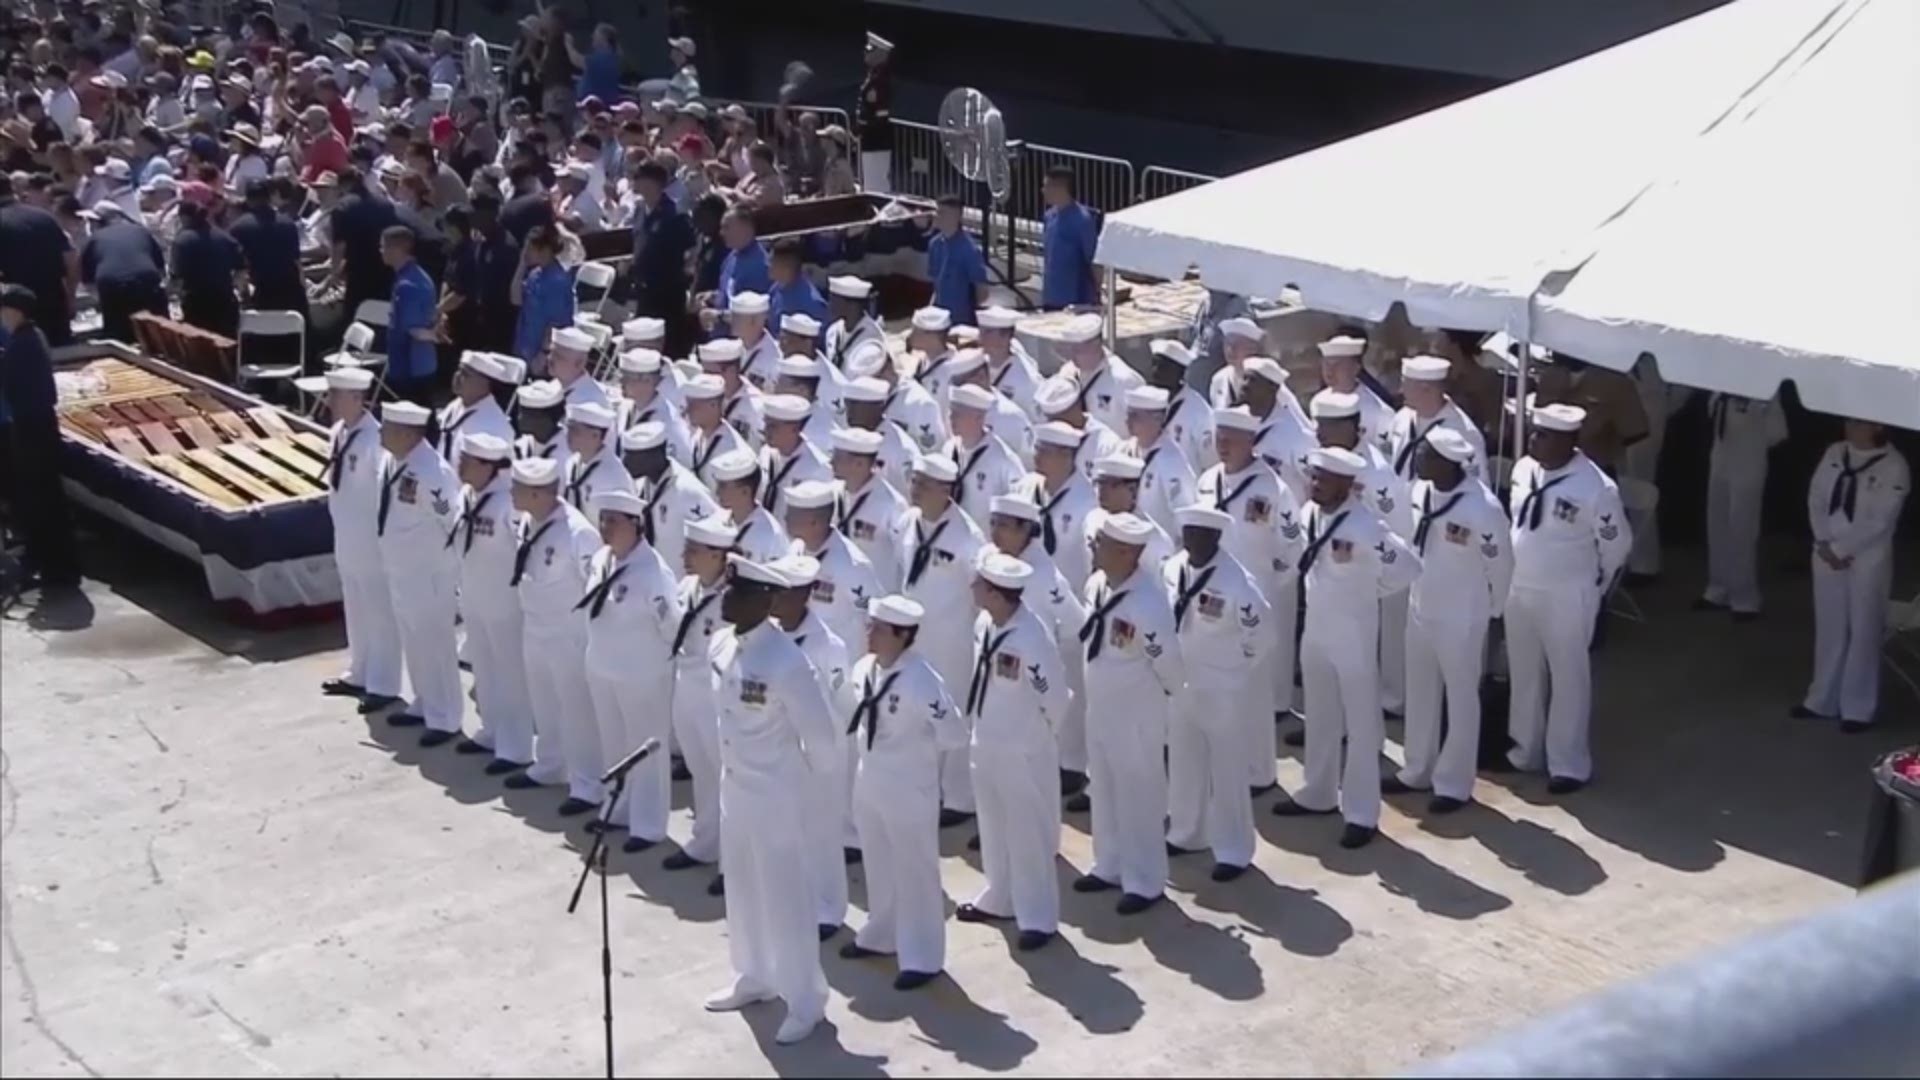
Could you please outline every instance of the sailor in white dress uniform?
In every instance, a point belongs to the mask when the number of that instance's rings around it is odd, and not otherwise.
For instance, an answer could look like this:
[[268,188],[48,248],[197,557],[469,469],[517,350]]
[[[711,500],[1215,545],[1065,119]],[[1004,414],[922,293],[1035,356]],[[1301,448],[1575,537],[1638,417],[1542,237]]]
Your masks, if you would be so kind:
[[977,522],[985,521],[992,500],[1015,489],[1028,473],[1016,453],[990,429],[987,422],[994,404],[1003,400],[983,386],[969,383],[951,386],[948,391],[953,435],[941,452],[957,463],[956,496],[962,507]]
[[495,395],[497,386],[517,386],[518,359],[485,352],[465,351],[454,376],[452,388],[456,397],[437,412],[436,447],[457,473],[460,465],[460,435],[482,433],[498,437],[510,443],[513,438],[512,424]]
[[644,423],[654,422],[662,425],[672,456],[683,466],[690,465],[693,459],[691,430],[680,407],[662,391],[670,380],[670,367],[660,353],[651,349],[634,349],[623,353],[619,362],[622,395],[618,407],[616,429],[623,432]]
[[724,420],[722,413],[722,398],[725,392],[725,383],[719,376],[704,373],[689,380],[683,389],[687,404],[686,415],[693,439],[690,469],[701,482],[710,488],[716,485],[711,466],[714,460],[732,451],[751,448],[749,442],[735,427]]
[[1368,343],[1360,337],[1341,335],[1320,344],[1322,378],[1325,385],[1309,402],[1309,411],[1317,420],[1318,414],[1313,404],[1328,393],[1356,395],[1359,399],[1359,423],[1362,440],[1383,453],[1388,450],[1388,441],[1395,410],[1361,379],[1362,358]]
[[[1165,422],[1170,413],[1167,390],[1145,385],[1128,394],[1128,440],[1124,453],[1143,462],[1138,504],[1143,513],[1171,537],[1179,533],[1177,511],[1193,501],[1197,492],[1197,474],[1186,451]],[[1209,419],[1206,435],[1207,450],[1212,454],[1213,430]]]
[[397,401],[382,406],[381,441],[386,451],[376,513],[376,537],[399,631],[400,649],[414,696],[411,705],[387,716],[390,726],[426,726],[419,743],[429,747],[450,741],[461,732],[466,698],[461,690],[454,631],[460,558],[444,543],[459,515],[460,481],[426,435],[429,410],[412,402]]
[[[917,649],[950,686],[962,685],[970,670],[973,624],[976,613],[971,587],[975,562],[985,539],[976,522],[953,500],[958,470],[949,458],[927,455],[916,461],[909,508],[900,520],[898,562],[904,569],[900,593],[925,608],[927,619],[920,631]],[[965,745],[947,749],[940,760],[941,827],[956,825],[974,816],[975,806]]]
[[1184,344],[1174,339],[1155,339],[1149,345],[1155,357],[1149,380],[1150,384],[1164,391],[1167,397],[1162,425],[1194,470],[1204,469],[1214,461],[1212,408],[1205,395],[1188,386],[1187,375],[1195,354]]
[[899,588],[903,575],[898,546],[899,525],[907,509],[905,499],[880,471],[877,462],[884,441],[878,432],[854,428],[840,428],[833,433],[832,467],[842,490],[835,528],[867,556],[883,589],[890,591]]
[[474,681],[474,696],[481,725],[473,737],[457,745],[457,753],[492,753],[493,759],[484,770],[489,775],[502,775],[524,767],[533,761],[534,717],[526,679],[522,617],[518,595],[511,582],[517,548],[516,519],[511,490],[511,447],[507,440],[481,432],[460,435],[462,495],[460,515],[445,544],[460,558],[459,604]]
[[327,372],[328,404],[335,419],[330,434],[327,472],[328,508],[334,534],[334,556],[340,577],[350,659],[345,674],[322,683],[323,694],[360,698],[360,713],[372,713],[398,701],[402,686],[401,646],[376,527],[386,452],[381,448],[381,424],[366,404],[374,377],[369,369],[342,367]]
[[1059,332],[1065,364],[1051,379],[1072,386],[1079,404],[1088,414],[1116,432],[1124,430],[1127,392],[1146,383],[1141,376],[1109,350],[1101,339],[1104,323],[1099,314],[1085,313],[1069,318]]
[[614,432],[614,410],[607,405],[585,403],[567,406],[567,438],[570,454],[564,473],[562,493],[568,503],[597,525],[597,517],[588,511],[592,498],[605,491],[632,491],[632,484],[620,456],[618,439]]
[[715,494],[737,535],[732,550],[755,562],[770,563],[790,551],[790,540],[783,524],[760,504],[760,489],[764,479],[759,458],[753,451],[742,448],[722,456],[713,462],[712,471],[716,481]]
[[761,505],[778,520],[785,521],[784,491],[788,486],[808,481],[832,479],[832,468],[826,453],[806,434],[816,409],[812,402],[798,395],[780,393],[763,395],[762,402],[766,441],[759,454],[764,478],[760,497]]
[[1004,307],[993,306],[981,309],[976,314],[979,336],[978,345],[986,358],[988,386],[1006,397],[1036,425],[1042,420],[1035,407],[1035,394],[1042,380],[1037,365],[1014,336],[1020,313]]

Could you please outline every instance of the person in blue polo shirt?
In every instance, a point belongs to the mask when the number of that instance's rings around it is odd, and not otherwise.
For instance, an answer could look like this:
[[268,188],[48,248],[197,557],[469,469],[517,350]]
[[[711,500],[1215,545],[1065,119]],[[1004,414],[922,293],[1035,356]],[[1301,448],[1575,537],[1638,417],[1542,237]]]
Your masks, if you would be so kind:
[[413,231],[402,224],[387,228],[381,235],[381,253],[384,263],[395,272],[388,329],[388,355],[387,384],[398,397],[428,406],[437,365],[436,335],[437,301],[435,284],[414,258],[415,237]]
[[1050,310],[1097,303],[1099,296],[1093,270],[1098,231],[1091,211],[1077,200],[1076,181],[1071,169],[1058,165],[1048,171],[1044,184],[1044,195],[1048,208],[1044,214],[1042,307]]
[[741,292],[767,293],[772,285],[766,252],[758,242],[751,209],[737,206],[728,210],[722,220],[721,237],[728,251],[722,263],[717,288],[703,301],[702,327],[711,331],[723,319],[733,296]]
[[769,259],[771,280],[769,324],[778,328],[783,315],[805,313],[825,325],[829,320],[826,302],[819,290],[804,274],[804,245],[798,237],[787,237],[774,242]]
[[515,354],[528,364],[530,376],[544,376],[546,369],[546,350],[550,331],[573,324],[575,301],[573,275],[557,261],[559,239],[549,226],[536,226],[527,234],[520,267],[511,289],[512,300],[520,309],[514,340]]
[[962,227],[963,202],[957,195],[947,194],[938,198],[933,231],[927,248],[927,272],[933,288],[932,305],[948,310],[955,325],[974,325],[975,306],[985,300],[987,275],[985,262],[981,250],[972,237]]

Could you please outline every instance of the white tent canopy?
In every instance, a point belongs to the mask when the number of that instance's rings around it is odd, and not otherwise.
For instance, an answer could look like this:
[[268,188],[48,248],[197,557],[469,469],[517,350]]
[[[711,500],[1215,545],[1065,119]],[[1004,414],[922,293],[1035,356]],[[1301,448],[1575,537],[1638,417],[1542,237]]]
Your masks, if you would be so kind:
[[1920,128],[1919,4],[1912,0],[1852,0],[1814,47],[1705,139],[1671,179],[1656,187],[1595,238],[1595,254],[1576,274],[1541,293],[1530,325],[1536,342],[1620,370],[1651,353],[1667,380],[1765,399],[1790,378],[1808,408],[1920,429]]
[[1368,134],[1111,215],[1102,233],[1097,261],[1117,269],[1177,279],[1195,266],[1209,286],[1248,295],[1277,295],[1282,286],[1296,286],[1308,307],[1378,321],[1398,302],[1416,325],[1526,333],[1529,299],[1552,270],[1579,264],[1595,231],[1668,172],[1680,153],[1726,116],[1837,14],[1843,0],[1741,0],[1522,81]]

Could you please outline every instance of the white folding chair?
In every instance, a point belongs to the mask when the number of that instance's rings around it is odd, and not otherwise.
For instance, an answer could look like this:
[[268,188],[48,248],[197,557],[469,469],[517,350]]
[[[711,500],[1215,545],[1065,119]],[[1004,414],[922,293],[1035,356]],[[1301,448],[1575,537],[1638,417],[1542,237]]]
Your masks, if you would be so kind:
[[386,328],[390,322],[391,302],[373,299],[362,301],[352,316],[355,322],[382,329]]
[[589,372],[597,380],[604,381],[610,373],[617,370],[617,352],[612,346],[614,335],[613,328],[604,323],[594,313],[582,312],[575,316],[575,328],[589,335],[593,339],[589,352]]
[[580,264],[576,272],[576,285],[599,289],[599,294],[591,309],[596,316],[602,314],[610,297],[615,279],[615,268],[608,263],[587,261]]
[[[290,382],[302,375],[306,353],[306,321],[298,311],[264,311],[242,310],[240,317],[237,342],[237,387],[245,391],[252,383],[268,381]],[[250,363],[247,359],[248,338],[261,336],[298,337],[300,362],[273,364]]]
[[[1644,520],[1644,516],[1657,511],[1660,495],[1658,487],[1650,481],[1623,475],[1616,480],[1623,508],[1631,520]],[[1636,599],[1624,589],[1615,587],[1608,599],[1608,612],[1634,622],[1646,622],[1645,615]]]

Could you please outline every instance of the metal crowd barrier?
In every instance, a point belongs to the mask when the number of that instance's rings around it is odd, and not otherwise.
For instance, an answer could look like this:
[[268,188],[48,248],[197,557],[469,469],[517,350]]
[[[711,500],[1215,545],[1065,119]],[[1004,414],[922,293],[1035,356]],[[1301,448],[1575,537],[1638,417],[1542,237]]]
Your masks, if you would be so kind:
[[1218,177],[1155,165],[1142,169],[1138,194],[1138,202],[1146,202],[1214,182]]
[[947,160],[938,126],[896,119],[893,123],[893,152],[891,170],[891,188],[897,193],[932,199],[950,193],[966,196],[970,205],[980,202],[967,179]]

